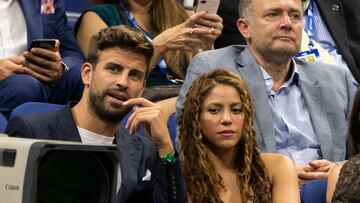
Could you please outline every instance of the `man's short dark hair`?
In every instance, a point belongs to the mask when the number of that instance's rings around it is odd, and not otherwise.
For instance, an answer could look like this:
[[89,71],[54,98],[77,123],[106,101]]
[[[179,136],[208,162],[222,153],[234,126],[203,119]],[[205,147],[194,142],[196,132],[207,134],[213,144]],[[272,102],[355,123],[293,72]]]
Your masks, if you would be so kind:
[[146,75],[150,74],[150,61],[153,56],[154,50],[153,46],[149,40],[145,36],[142,32],[135,28],[130,27],[123,25],[108,27],[102,29],[96,34],[91,38],[90,42],[88,55],[87,60],[90,63],[95,67],[97,65],[101,52],[102,51],[109,48],[119,48],[131,51],[144,56],[146,60],[147,66]]
[[[239,13],[239,17],[244,19],[250,15],[252,7],[253,0],[240,0],[239,5],[239,10],[238,8]],[[304,5],[304,1],[306,0],[301,0],[302,7]]]
[[252,0],[240,0],[239,5],[239,17],[245,19],[245,17],[249,15],[250,13],[250,11],[249,11],[251,8]]
[[360,202],[360,154],[358,154],[347,161],[341,169],[339,177],[336,186],[333,196],[332,202],[335,203],[345,203]]

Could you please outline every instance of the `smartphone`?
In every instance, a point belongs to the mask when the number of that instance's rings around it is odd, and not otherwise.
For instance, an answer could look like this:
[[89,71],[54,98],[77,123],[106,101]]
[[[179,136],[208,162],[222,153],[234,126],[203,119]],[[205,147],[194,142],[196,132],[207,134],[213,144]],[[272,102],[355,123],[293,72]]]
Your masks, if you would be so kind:
[[34,40],[33,40],[30,46],[29,51],[33,48],[36,47],[42,48],[50,50],[54,50],[55,44],[56,44],[56,40],[54,39],[36,39]]
[[196,7],[196,11],[194,12],[206,11],[210,14],[216,14],[219,7],[220,1],[221,0],[198,0],[197,6]]
[[195,0],[183,0],[183,6],[186,8],[184,9],[193,10],[194,8]]

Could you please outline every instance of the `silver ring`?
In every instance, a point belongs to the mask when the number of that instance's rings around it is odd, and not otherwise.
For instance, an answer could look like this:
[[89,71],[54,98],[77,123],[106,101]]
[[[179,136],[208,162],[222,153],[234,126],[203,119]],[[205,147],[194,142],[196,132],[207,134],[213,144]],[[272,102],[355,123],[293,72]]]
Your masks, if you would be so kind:
[[212,26],[209,30],[210,33],[214,33],[215,30]]
[[193,34],[194,29],[193,28],[189,28],[188,32],[190,35]]

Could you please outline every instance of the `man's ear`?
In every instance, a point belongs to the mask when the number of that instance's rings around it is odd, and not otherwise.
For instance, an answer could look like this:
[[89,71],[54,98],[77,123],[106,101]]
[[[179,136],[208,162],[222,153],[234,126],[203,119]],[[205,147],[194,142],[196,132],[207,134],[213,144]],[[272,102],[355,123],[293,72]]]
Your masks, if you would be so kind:
[[237,25],[238,29],[245,39],[249,39],[250,38],[250,34],[249,21],[245,19],[241,18],[240,17],[237,21]]
[[89,63],[87,62],[82,65],[81,72],[82,80],[85,86],[88,86],[90,84],[92,75],[93,69],[92,65]]

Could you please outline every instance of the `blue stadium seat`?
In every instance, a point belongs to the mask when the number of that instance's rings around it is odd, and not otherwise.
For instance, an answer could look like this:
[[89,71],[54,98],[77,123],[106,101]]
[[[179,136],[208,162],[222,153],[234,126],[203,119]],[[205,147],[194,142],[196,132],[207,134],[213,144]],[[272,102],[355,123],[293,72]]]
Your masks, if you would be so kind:
[[7,118],[6,120],[5,116],[3,116],[0,112],[0,133],[4,133],[7,123]]
[[314,181],[310,181],[302,186],[300,194],[301,198],[301,203],[326,203],[326,196],[327,184],[327,180],[312,180]]
[[64,0],[66,14],[68,19],[68,23],[71,28],[73,28],[73,27],[84,10],[91,5],[91,0]]
[[9,118],[10,119],[16,116],[23,116],[32,114],[36,113],[45,112],[54,111],[58,110],[63,107],[63,105],[46,103],[38,102],[29,102],[22,104],[17,107],[14,109],[12,111]]
[[177,114],[178,113],[174,112],[169,116],[167,123],[167,127],[168,127],[171,139],[172,142],[174,147],[176,146],[177,127]]

